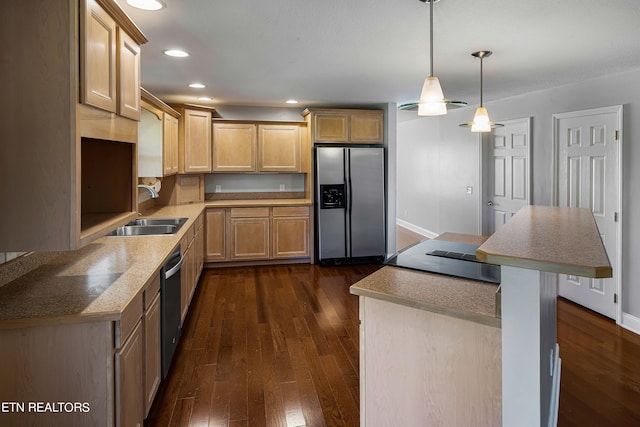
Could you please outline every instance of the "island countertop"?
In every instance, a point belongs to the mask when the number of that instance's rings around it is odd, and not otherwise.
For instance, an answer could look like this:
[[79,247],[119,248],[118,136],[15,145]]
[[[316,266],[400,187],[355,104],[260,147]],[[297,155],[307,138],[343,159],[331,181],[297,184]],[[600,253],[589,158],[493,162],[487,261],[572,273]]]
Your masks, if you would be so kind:
[[522,208],[503,226],[478,248],[476,253],[479,260],[487,263],[594,278],[603,278],[612,277],[612,269],[592,213],[590,209],[548,206],[527,206]]
[[[501,320],[496,314],[496,293],[498,289],[497,285],[396,267],[386,266],[351,286],[350,290],[352,294],[384,300],[390,302],[436,313],[459,318],[490,326],[501,327]],[[478,244],[485,240],[486,236],[475,236],[452,233],[444,233],[435,239]]]

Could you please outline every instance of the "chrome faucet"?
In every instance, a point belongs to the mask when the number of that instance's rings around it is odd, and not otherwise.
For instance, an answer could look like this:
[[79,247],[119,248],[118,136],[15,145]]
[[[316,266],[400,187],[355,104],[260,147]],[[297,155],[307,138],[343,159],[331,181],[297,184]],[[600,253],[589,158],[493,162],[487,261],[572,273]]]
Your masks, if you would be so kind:
[[151,186],[139,184],[138,187],[139,188],[143,188],[149,191],[150,194],[152,199],[158,198],[159,196],[159,195]]

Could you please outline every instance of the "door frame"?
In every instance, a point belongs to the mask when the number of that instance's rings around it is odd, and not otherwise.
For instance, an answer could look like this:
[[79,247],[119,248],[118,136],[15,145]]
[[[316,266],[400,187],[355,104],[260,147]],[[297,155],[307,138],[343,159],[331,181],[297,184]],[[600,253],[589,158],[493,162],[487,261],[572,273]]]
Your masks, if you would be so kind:
[[[478,226],[479,234],[483,235],[487,227],[487,221],[486,196],[491,190],[489,187],[492,181],[488,175],[491,166],[487,163],[490,159],[489,152],[489,146],[492,142],[493,131],[489,133],[483,133],[479,138],[480,146],[479,150],[480,166],[480,187],[481,189],[478,202],[479,220]],[[517,118],[506,120],[500,120],[499,123],[506,125],[526,121],[529,140],[528,142],[527,165],[528,180],[527,197],[527,202],[531,205],[533,200],[532,163],[533,150],[532,146],[533,138],[533,116],[527,116],[525,117]]]
[[622,281],[623,273],[622,266],[623,246],[622,242],[623,234],[622,232],[624,215],[622,215],[623,181],[623,143],[624,139],[623,116],[623,105],[616,105],[612,106],[604,107],[560,113],[556,113],[552,115],[552,183],[552,198],[554,207],[559,205],[559,144],[558,140],[559,120],[565,118],[572,118],[590,115],[613,113],[617,113],[618,149],[616,162],[618,170],[617,175],[618,185],[616,189],[619,195],[616,208],[618,215],[618,220],[616,223],[617,245],[616,249],[617,253],[616,265],[612,266],[617,272],[614,282],[615,284],[615,294],[617,295],[616,314],[616,324],[621,324],[623,312],[623,304]]

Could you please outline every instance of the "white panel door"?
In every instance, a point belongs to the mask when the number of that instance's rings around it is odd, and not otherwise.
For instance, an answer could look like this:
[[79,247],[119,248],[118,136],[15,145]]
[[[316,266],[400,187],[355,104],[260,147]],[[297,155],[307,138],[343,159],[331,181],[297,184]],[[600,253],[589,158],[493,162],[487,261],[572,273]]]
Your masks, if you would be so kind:
[[[596,223],[613,269],[613,279],[593,279],[575,276],[559,275],[559,294],[573,301],[608,317],[616,319],[616,304],[614,300],[617,289],[619,237],[618,225],[616,219],[620,204],[620,154],[619,143],[616,138],[621,120],[621,106],[554,115],[554,137],[557,150],[557,205],[562,206],[588,208],[592,210]],[[582,248],[575,248],[575,252],[580,252]]]
[[530,157],[531,150],[530,127],[530,118],[503,121],[504,127],[494,129],[492,133],[488,138],[488,144],[485,156],[487,160],[485,176],[486,182],[483,200],[483,234],[491,235],[504,224],[522,207],[530,204]]

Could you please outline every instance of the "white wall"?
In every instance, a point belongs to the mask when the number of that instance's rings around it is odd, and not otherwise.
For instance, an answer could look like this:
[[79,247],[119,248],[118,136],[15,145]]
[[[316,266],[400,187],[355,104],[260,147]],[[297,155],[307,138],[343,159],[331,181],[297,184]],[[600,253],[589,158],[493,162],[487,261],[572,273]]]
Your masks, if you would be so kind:
[[[623,231],[623,311],[640,319],[640,280],[640,264],[634,261],[640,258],[640,239],[633,238],[640,235],[640,168],[633,166],[640,163],[640,148],[637,143],[640,133],[640,70],[636,70],[527,94],[486,104],[492,119],[496,121],[533,116],[532,137],[533,156],[532,163],[533,203],[539,205],[551,205],[553,201],[552,166],[552,114],[615,105],[624,105],[623,153],[623,207],[622,211]],[[480,227],[478,219],[480,184],[480,157],[478,136],[457,124],[471,120],[475,106],[452,111],[445,116],[398,121],[398,217],[420,227],[437,233],[448,231],[479,233]],[[466,195],[466,185],[474,185],[474,195]],[[408,217],[402,216],[407,209]]]

